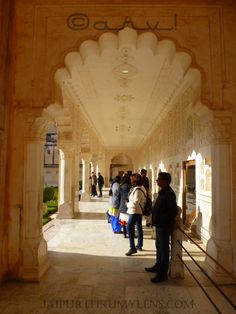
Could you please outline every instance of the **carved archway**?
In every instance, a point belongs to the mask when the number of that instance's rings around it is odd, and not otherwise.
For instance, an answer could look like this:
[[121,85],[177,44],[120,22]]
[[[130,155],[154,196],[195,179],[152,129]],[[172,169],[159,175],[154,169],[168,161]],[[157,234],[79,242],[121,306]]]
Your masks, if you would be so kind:
[[127,154],[121,153],[112,158],[110,164],[110,178],[114,178],[117,175],[122,175],[122,173],[129,172],[127,171],[132,172],[133,170],[133,164],[132,160]]
[[[160,117],[178,94],[188,90],[186,97],[191,97],[193,102],[201,98],[201,73],[193,64],[191,55],[183,50],[177,50],[174,40],[166,39],[159,40],[155,33],[149,32],[139,34],[133,29],[127,27],[117,33],[103,33],[97,41],[87,40],[82,43],[77,51],[67,53],[64,60],[64,66],[58,69],[55,74],[55,90],[63,90],[74,102],[86,118],[91,128],[96,130],[97,134],[101,135],[103,142],[107,148],[117,146],[128,149],[136,147],[148,137],[151,131],[159,121]],[[102,115],[102,124],[99,120]]]

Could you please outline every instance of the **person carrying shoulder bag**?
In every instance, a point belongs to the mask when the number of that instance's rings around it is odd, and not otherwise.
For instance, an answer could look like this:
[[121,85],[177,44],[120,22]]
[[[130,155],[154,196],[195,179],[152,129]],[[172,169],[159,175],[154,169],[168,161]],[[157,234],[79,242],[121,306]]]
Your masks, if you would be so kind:
[[[140,174],[136,173],[131,175],[131,181],[132,189],[129,195],[129,200],[127,204],[127,208],[128,208],[127,212],[129,215],[129,219],[127,225],[127,231],[129,238],[130,248],[126,255],[126,256],[130,256],[133,254],[137,253],[137,249],[138,250],[142,251],[143,241],[142,218],[142,208],[144,207],[146,200],[146,191],[142,184],[142,179]],[[136,225],[138,236],[138,242],[136,246],[134,241],[135,233],[135,225]]]

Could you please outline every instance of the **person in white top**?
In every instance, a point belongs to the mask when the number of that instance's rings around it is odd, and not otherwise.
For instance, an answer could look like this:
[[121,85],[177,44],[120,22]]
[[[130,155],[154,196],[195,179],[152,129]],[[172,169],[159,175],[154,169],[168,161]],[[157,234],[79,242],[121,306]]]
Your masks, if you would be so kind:
[[[129,251],[125,255],[129,256],[133,254],[138,252],[136,251],[138,250],[142,251],[143,241],[142,218],[142,210],[144,207],[146,200],[146,190],[142,184],[142,179],[140,174],[136,173],[131,175],[131,182],[132,188],[129,195],[129,200],[127,204],[127,214],[129,214],[129,219],[127,225],[127,232],[129,237],[130,247]],[[138,242],[136,246],[134,241],[135,233],[135,225],[136,225],[138,236]]]

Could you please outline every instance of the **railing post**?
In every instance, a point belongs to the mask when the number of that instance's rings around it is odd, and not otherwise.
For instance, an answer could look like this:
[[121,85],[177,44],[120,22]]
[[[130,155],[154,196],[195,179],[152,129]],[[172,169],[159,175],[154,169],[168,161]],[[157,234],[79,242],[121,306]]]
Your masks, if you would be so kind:
[[179,241],[182,245],[182,234],[178,227],[182,225],[182,220],[180,216],[181,209],[182,208],[178,207],[178,214],[176,215],[174,227],[173,231],[171,235],[171,252],[170,273],[170,277],[173,278],[183,279],[184,277],[184,266],[179,257],[179,255],[182,259],[182,248],[177,241]]

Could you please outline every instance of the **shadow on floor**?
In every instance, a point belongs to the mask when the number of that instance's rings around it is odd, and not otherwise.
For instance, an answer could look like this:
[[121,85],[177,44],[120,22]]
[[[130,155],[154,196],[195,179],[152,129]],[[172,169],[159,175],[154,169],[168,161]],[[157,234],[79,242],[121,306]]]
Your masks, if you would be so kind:
[[105,220],[106,218],[106,214],[104,213],[94,213],[84,212],[80,212],[75,215],[75,219],[79,219],[92,220]]

